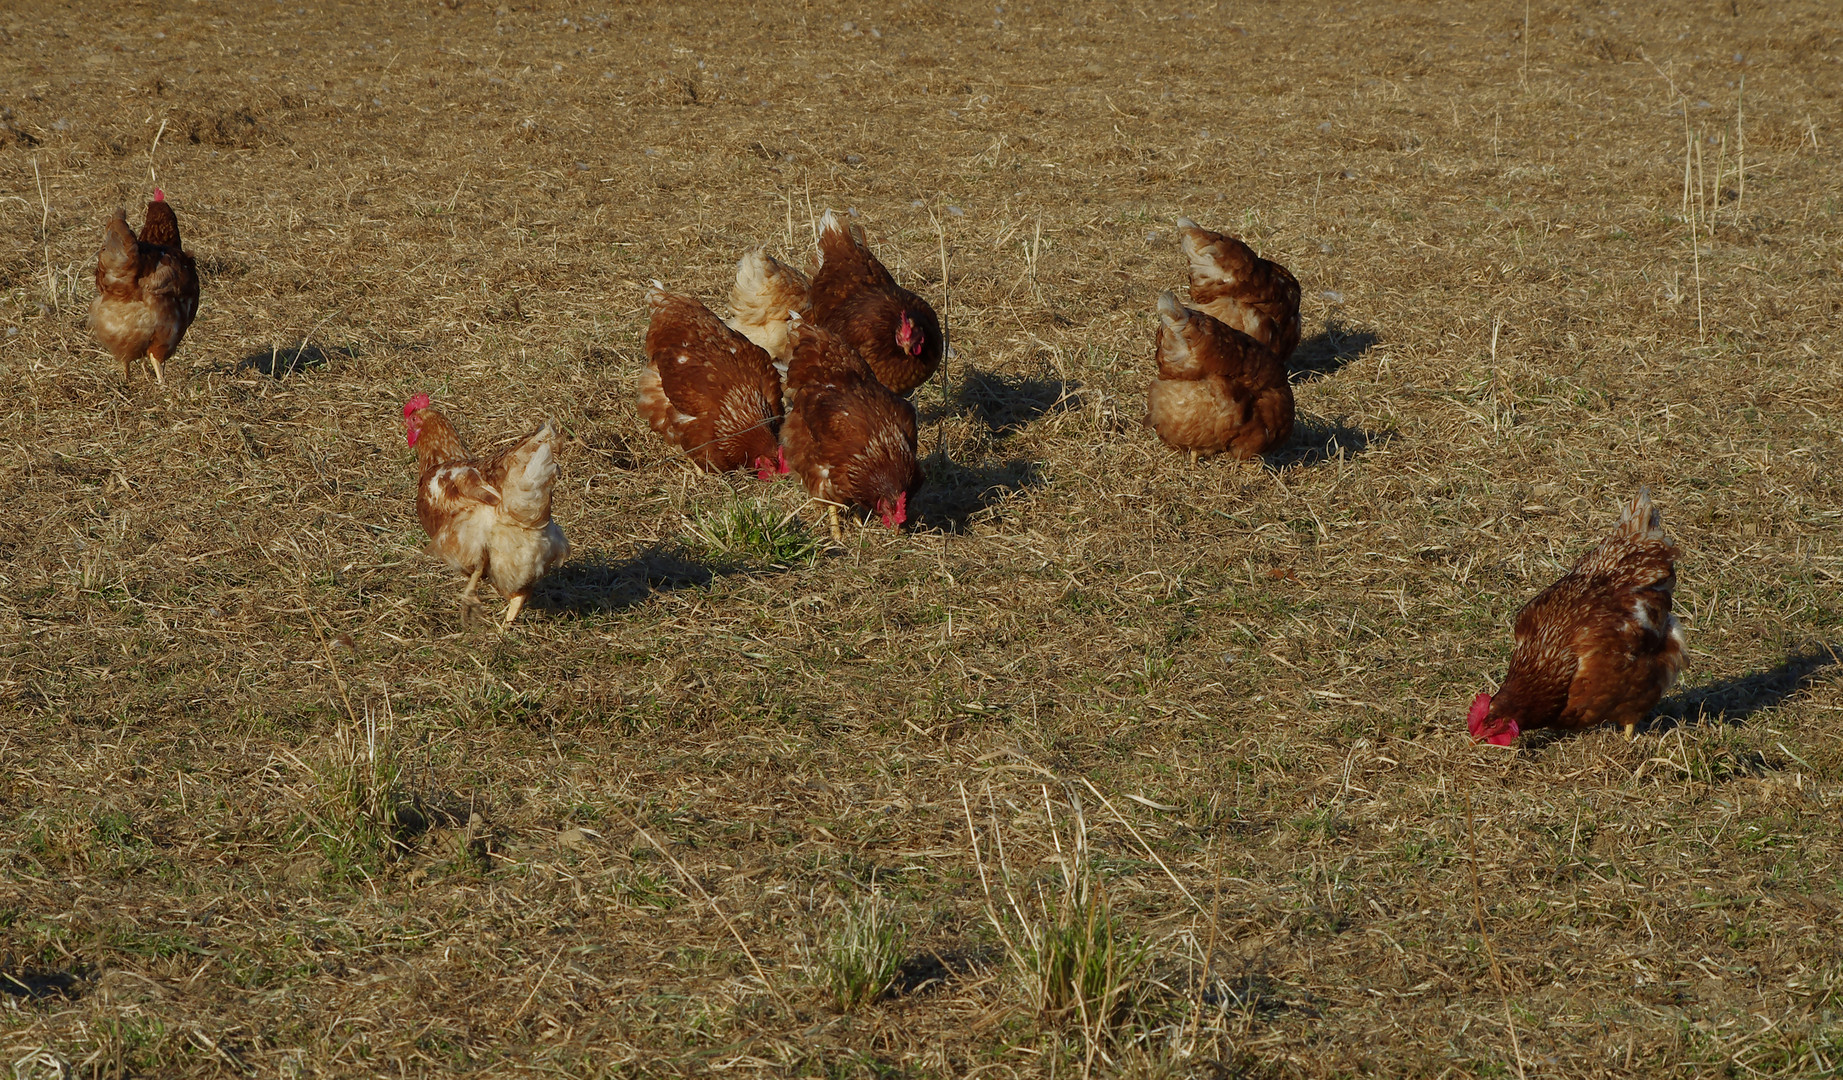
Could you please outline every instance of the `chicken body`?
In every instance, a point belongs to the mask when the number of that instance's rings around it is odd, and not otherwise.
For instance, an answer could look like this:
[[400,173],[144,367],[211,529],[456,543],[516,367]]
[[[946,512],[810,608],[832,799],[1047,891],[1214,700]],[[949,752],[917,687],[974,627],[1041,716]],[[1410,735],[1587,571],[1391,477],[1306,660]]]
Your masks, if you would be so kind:
[[945,347],[938,317],[927,301],[899,285],[869,249],[860,231],[848,227],[835,213],[828,211],[822,221],[819,239],[822,262],[811,283],[807,319],[833,333],[854,348],[878,380],[896,394],[907,394],[928,379],[939,367]]
[[1672,610],[1676,558],[1681,552],[1667,536],[1647,490],[1628,503],[1614,532],[1576,562],[1569,572],[1530,601],[1516,616],[1513,653],[1505,678],[1496,695],[1479,694],[1467,722],[1474,737],[1505,746],[1521,731],[1536,728],[1582,729],[1605,723],[1619,724],[1629,736],[1679,677],[1686,659],[1682,634]]
[[159,384],[164,384],[163,365],[176,349],[196,315],[200,289],[194,258],[182,249],[176,215],[159,190],[149,203],[139,238],[128,229],[124,211],[118,209],[107,226],[95,273],[98,294],[90,308],[90,325],[98,340],[122,363],[125,378],[131,377],[133,360],[147,356]]
[[417,450],[420,473],[417,504],[419,520],[431,539],[427,550],[470,577],[463,599],[471,601],[483,575],[509,601],[504,621],[509,627],[524,605],[535,583],[569,554],[569,542],[551,516],[551,493],[559,474],[560,435],[549,420],[534,434],[489,460],[478,460],[469,455],[445,415],[429,407],[427,395],[417,395],[403,407],[409,444]]
[[651,316],[645,343],[649,363],[639,374],[638,407],[656,433],[682,450],[704,470],[720,471],[753,466],[764,481],[787,471],[777,436],[783,410],[781,379],[766,352],[726,324],[694,298],[667,292],[657,286],[648,293]]
[[1284,365],[1269,349],[1211,316],[1184,307],[1169,290],[1159,300],[1160,325],[1156,347],[1158,377],[1148,391],[1148,420],[1165,443],[1190,452],[1193,458],[1226,452],[1243,459],[1262,454],[1290,438],[1294,421],[1294,398]]
[[791,399],[782,435],[789,463],[812,496],[832,504],[828,513],[834,538],[842,540],[837,511],[839,505],[859,505],[873,509],[886,527],[897,528],[907,519],[908,500],[923,480],[916,456],[918,442],[916,412],[911,404],[880,383],[857,351],[836,335],[811,323],[796,321],[789,333],[792,355],[787,378]]
[[1245,243],[1231,236],[1204,229],[1186,217],[1177,220],[1181,244],[1189,263],[1191,306],[1248,335],[1272,350],[1283,364],[1289,359],[1299,343],[1301,333],[1300,306],[1301,289],[1296,279],[1285,267],[1257,256]]
[[769,354],[778,370],[784,374],[791,354],[787,339],[790,313],[805,311],[809,298],[809,282],[807,276],[758,249],[747,253],[738,263],[736,280],[729,302],[734,316],[727,323]]

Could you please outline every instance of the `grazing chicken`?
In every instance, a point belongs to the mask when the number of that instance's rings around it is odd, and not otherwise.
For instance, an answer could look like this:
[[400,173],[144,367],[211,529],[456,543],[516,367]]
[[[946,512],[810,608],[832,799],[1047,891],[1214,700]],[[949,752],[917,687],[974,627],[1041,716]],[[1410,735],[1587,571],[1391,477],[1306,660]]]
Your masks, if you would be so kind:
[[919,296],[897,285],[883,264],[871,253],[860,231],[849,227],[834,213],[828,210],[821,222],[820,238],[821,264],[811,283],[809,309],[802,315],[855,348],[878,380],[896,394],[907,394],[929,378],[941,364],[944,346],[939,320],[931,306]]
[[1514,649],[1505,678],[1496,694],[1479,693],[1466,718],[1473,738],[1507,746],[1521,731],[1547,727],[1577,730],[1609,722],[1621,725],[1628,738],[1679,676],[1684,664],[1684,643],[1672,606],[1677,548],[1664,531],[1659,513],[1644,489],[1628,504],[1612,533],[1520,611],[1514,625]]
[[908,500],[924,480],[917,461],[917,418],[913,406],[883,385],[852,346],[826,329],[796,318],[788,336],[793,351],[788,373],[790,403],[782,434],[790,464],[812,496],[828,503],[828,519],[834,540],[843,541],[838,512],[840,505],[860,505],[874,510],[885,527],[898,529],[908,517]]
[[471,458],[446,417],[432,408],[427,394],[417,394],[402,407],[409,445],[417,451],[419,469],[418,516],[431,541],[426,550],[470,576],[462,600],[473,603],[478,582],[484,575],[508,601],[504,622],[509,627],[525,603],[535,582],[569,555],[569,543],[551,516],[552,490],[559,474],[558,455],[562,437],[549,420],[535,433],[488,461]]
[[809,281],[803,273],[756,249],[743,256],[738,263],[736,281],[729,298],[733,316],[727,323],[769,354],[778,370],[784,374],[791,354],[787,341],[789,313],[806,310],[808,302]]
[[1301,339],[1300,286],[1293,274],[1281,265],[1258,257],[1245,243],[1233,237],[1203,229],[1192,220],[1180,217],[1177,221],[1183,251],[1189,261],[1191,305],[1268,346],[1283,363],[1289,359]]
[[777,437],[783,410],[781,381],[766,352],[729,327],[695,298],[667,292],[657,281],[647,295],[651,314],[645,345],[649,363],[639,374],[638,407],[656,433],[682,450],[703,470],[721,471],[752,466],[764,482],[789,471]]
[[1160,325],[1156,344],[1157,378],[1148,391],[1148,421],[1166,444],[1189,451],[1191,459],[1226,452],[1237,458],[1253,458],[1287,441],[1294,424],[1294,399],[1283,362],[1251,338],[1208,315],[1184,307],[1169,290],[1159,298]]
[[197,313],[200,288],[194,258],[182,249],[176,213],[158,188],[148,206],[139,238],[128,229],[124,211],[119,209],[108,224],[95,272],[98,294],[91,306],[90,326],[101,343],[122,363],[125,378],[131,377],[133,360],[147,356],[158,382],[164,386],[163,365],[178,346]]

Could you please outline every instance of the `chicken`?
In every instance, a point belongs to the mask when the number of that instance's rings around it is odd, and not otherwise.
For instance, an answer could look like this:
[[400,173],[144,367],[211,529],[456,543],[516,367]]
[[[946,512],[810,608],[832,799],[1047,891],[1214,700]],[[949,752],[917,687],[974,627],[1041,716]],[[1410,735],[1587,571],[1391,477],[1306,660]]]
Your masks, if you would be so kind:
[[1191,305],[1268,346],[1284,364],[1295,350],[1301,337],[1300,285],[1285,267],[1259,257],[1243,242],[1231,236],[1203,229],[1192,220],[1181,217],[1177,219],[1182,248],[1190,264],[1190,289]]
[[809,280],[804,274],[757,249],[739,259],[736,281],[729,298],[733,316],[727,323],[769,354],[778,370],[784,374],[790,355],[787,339],[789,313],[806,310],[808,302]]
[[752,466],[764,482],[789,471],[777,437],[783,410],[781,379],[766,352],[729,327],[695,298],[667,292],[657,281],[647,295],[651,314],[645,345],[649,364],[640,372],[638,394],[640,412],[663,439],[685,451],[700,468],[717,472]]
[[834,539],[843,542],[838,513],[840,505],[859,505],[874,509],[883,525],[896,530],[908,517],[908,500],[924,480],[917,461],[917,419],[914,407],[882,384],[856,350],[832,332],[796,317],[788,332],[792,353],[788,374],[790,403],[782,434],[790,464],[812,496],[828,503],[828,518]]
[[932,307],[919,296],[897,285],[885,267],[869,250],[860,230],[850,228],[829,210],[821,222],[819,241],[822,262],[811,283],[809,307],[802,315],[854,347],[879,381],[896,394],[907,394],[929,378],[941,364],[944,346],[940,323]]
[[418,516],[431,541],[426,550],[470,576],[462,600],[472,604],[480,578],[485,576],[508,601],[504,622],[509,627],[526,602],[535,582],[570,554],[569,543],[551,515],[552,491],[559,475],[560,434],[548,419],[537,432],[488,461],[471,458],[444,414],[431,408],[428,394],[416,394],[402,407],[409,445],[417,451],[419,471]]
[[158,382],[164,386],[163,365],[178,346],[196,315],[200,291],[194,258],[182,249],[176,215],[161,190],[155,189],[138,239],[127,227],[125,211],[118,209],[108,224],[95,272],[98,294],[91,306],[90,325],[98,340],[122,363],[125,378],[131,377],[133,360],[147,356]]
[[1204,313],[1187,309],[1167,290],[1159,299],[1160,326],[1155,349],[1159,375],[1148,391],[1148,420],[1164,443],[1190,452],[1191,458],[1227,452],[1238,458],[1252,458],[1282,444],[1291,436],[1294,420],[1294,398],[1285,368],[1275,354],[1241,332]]
[[1514,625],[1514,649],[1505,678],[1496,694],[1479,693],[1466,718],[1472,737],[1497,745],[1509,745],[1521,731],[1548,727],[1576,730],[1610,722],[1622,726],[1628,738],[1679,676],[1685,661],[1685,645],[1671,606],[1678,549],[1664,532],[1660,512],[1653,507],[1648,490],[1642,490],[1627,506],[1612,533],[1520,611]]

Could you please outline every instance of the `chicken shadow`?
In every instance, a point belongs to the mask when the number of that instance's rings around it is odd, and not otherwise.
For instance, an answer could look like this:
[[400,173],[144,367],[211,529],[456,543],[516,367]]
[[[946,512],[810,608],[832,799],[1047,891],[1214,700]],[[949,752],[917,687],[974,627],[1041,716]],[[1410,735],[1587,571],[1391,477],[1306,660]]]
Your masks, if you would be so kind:
[[623,560],[613,560],[597,555],[571,560],[548,575],[533,589],[529,604],[534,609],[579,615],[622,610],[638,605],[656,593],[704,587],[723,576],[758,569],[744,564],[719,564],[696,561],[672,546],[652,545]]
[[269,377],[278,379],[303,372],[327,368],[335,358],[350,359],[357,357],[356,347],[349,346],[327,350],[315,344],[286,349],[278,348],[253,353],[238,361],[233,368],[234,372],[241,373],[252,370]]
[[1827,670],[1842,663],[1834,645],[1817,643],[1803,647],[1769,670],[1738,676],[1680,692],[1660,703],[1647,725],[1649,731],[1666,731],[1678,726],[1709,724],[1739,725],[1759,712],[1778,706],[1816,683]]
[[1375,331],[1366,328],[1350,327],[1328,318],[1322,331],[1300,342],[1288,362],[1289,375],[1295,384],[1330,376],[1349,363],[1363,356],[1381,340]]
[[54,997],[75,998],[79,996],[84,979],[82,975],[73,971],[28,970],[18,971],[0,970],[0,995],[36,1000]]
[[[950,404],[980,421],[993,436],[1003,437],[1014,434],[1037,419],[1076,407],[1081,385],[1060,379],[1010,375],[968,368],[964,372]],[[946,406],[939,406],[931,420],[947,412]]]
[[1321,422],[1296,422],[1293,438],[1284,446],[1265,455],[1268,464],[1277,469],[1293,466],[1313,467],[1340,457],[1348,458],[1364,452],[1373,446],[1384,444],[1393,438],[1393,432],[1371,432],[1349,426],[1341,421]]
[[1044,481],[1036,462],[1021,459],[988,466],[967,466],[952,461],[938,451],[921,463],[926,481],[912,503],[914,524],[917,529],[955,533],[964,532],[969,519],[975,514],[1019,491],[1040,486]]

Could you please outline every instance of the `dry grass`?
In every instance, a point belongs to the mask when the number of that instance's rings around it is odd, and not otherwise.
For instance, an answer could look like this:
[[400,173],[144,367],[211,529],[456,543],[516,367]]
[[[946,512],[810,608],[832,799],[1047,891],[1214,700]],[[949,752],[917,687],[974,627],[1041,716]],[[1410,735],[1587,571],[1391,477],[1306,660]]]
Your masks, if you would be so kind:
[[[23,1076],[477,1074],[1815,1076],[1843,1070],[1843,738],[1839,738],[1839,172],[1842,15],[1823,3],[1554,8],[1443,10],[1399,5],[822,7],[288,4],[11,5],[0,26],[0,439],[11,453],[0,500],[0,1062]],[[696,476],[662,450],[632,408],[648,278],[719,301],[738,253],[758,242],[803,259],[823,207],[853,207],[898,276],[940,300],[945,246],[956,357],[920,394],[929,477],[912,532],[866,531],[812,560],[800,554],[817,516],[791,484]],[[1679,541],[1691,676],[1634,745],[1606,732],[1500,752],[1465,739],[1463,705],[1503,670],[1511,613],[1599,533],[1637,485],[1649,483]],[[1172,218],[1237,230],[1306,284],[1298,440],[1265,464],[1189,466],[1141,430],[1155,295],[1182,280]],[[460,612],[460,581],[422,556],[397,405],[415,389],[433,392],[477,446],[557,416],[573,435],[556,509],[578,552],[508,635]],[[1047,805],[1083,779],[1090,868],[1122,932],[1146,946],[1131,1022],[1103,1040],[1038,1015],[988,918],[961,790],[1023,891],[1061,881]],[[81,328],[101,222],[159,181],[177,206],[206,283],[202,313],[161,392],[121,377]],[[874,889],[909,936],[908,958],[881,1000],[837,1014],[816,961],[842,912]],[[1703,161],[1686,194],[1685,128]]]

